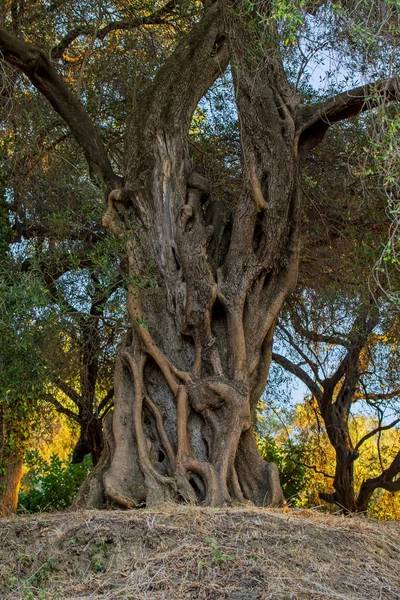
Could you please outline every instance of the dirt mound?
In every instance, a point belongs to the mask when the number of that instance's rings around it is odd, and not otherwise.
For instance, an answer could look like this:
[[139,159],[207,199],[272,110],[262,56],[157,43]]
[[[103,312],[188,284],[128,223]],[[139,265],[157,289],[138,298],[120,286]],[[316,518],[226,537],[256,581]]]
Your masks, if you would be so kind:
[[389,600],[400,599],[400,522],[373,522],[364,518],[341,518],[306,510],[234,509],[208,509],[172,506],[159,511],[149,510],[101,512],[97,511],[45,514],[1,520],[0,564],[0,598],[6,600],[52,599],[56,600],[91,599],[161,600],[202,599],[256,600],[260,599],[287,600],[313,599],[326,600]]

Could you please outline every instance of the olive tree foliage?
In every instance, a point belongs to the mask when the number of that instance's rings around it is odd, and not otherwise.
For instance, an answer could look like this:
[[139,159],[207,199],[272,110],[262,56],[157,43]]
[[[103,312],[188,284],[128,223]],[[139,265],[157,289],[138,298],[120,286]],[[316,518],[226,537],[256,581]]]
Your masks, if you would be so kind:
[[[12,1],[3,9],[0,42],[1,59],[17,73],[14,95],[35,98],[38,114],[54,122],[71,141],[70,149],[87,162],[76,182],[84,212],[86,192],[94,186],[107,202],[102,222],[116,241],[126,273],[129,326],[117,350],[114,380],[114,411],[105,422],[105,448],[91,478],[80,492],[80,505],[101,505],[107,499],[125,507],[182,499],[214,506],[247,500],[259,504],[279,505],[283,499],[276,467],[259,457],[252,426],[258,401],[267,381],[277,316],[284,300],[296,285],[299,262],[303,172],[309,157],[332,125],[398,100],[397,67],[398,6],[390,2],[312,2],[207,0],[202,4],[188,2],[159,5],[121,1],[44,3],[39,1],[29,3]],[[193,157],[190,130],[198,103],[229,67],[240,134],[240,164],[230,182],[231,193],[222,191]],[[332,72],[326,89],[311,95],[310,59],[318,64],[327,50],[348,70],[338,81]],[[229,171],[233,165],[227,156],[221,163]]]
[[52,315],[46,314],[46,304],[45,291],[35,277],[29,278],[13,270],[11,265],[2,259],[0,266],[0,332],[1,338],[0,361],[0,516],[6,516],[16,511],[19,485],[21,479],[23,458],[35,420],[35,410],[43,388],[44,367],[39,348]]
[[[97,189],[86,175],[86,166],[72,137],[44,100],[35,95],[16,70],[3,61],[2,112],[2,134],[0,144],[2,162],[1,179],[3,194],[1,200],[2,217],[8,228],[8,260],[16,272],[34,276],[47,291],[46,301],[58,315],[58,327],[53,329],[53,334],[41,348],[41,359],[46,365],[46,384],[42,389],[42,397],[80,426],[81,434],[74,455],[74,461],[79,461],[89,452],[95,465],[102,451],[102,419],[110,408],[113,394],[112,369],[119,332],[124,319],[123,300],[121,293],[123,275],[120,269],[117,246],[110,237],[106,237],[101,226],[103,208]],[[29,25],[36,29],[38,24],[33,21]]]
[[[7,259],[14,272],[34,277],[47,291],[46,302],[58,314],[58,327],[53,329],[53,335],[41,349],[41,360],[46,363],[46,387],[43,392],[45,398],[80,426],[82,436],[75,456],[77,460],[91,452],[94,464],[102,450],[101,420],[112,399],[112,355],[118,340],[118,329],[123,319],[119,290],[122,276],[119,269],[119,260],[113,240],[106,238],[100,224],[102,209],[89,181],[80,181],[82,165],[71,142],[64,133],[53,131],[39,105],[24,91],[20,100],[13,99],[1,144],[3,189],[2,214],[8,229]],[[35,127],[29,128],[32,115],[38,117]],[[47,134],[51,137],[50,142],[44,139]]]
[[399,189],[400,173],[399,169],[400,159],[399,139],[400,123],[400,117],[396,107],[381,108],[382,123],[377,132],[377,142],[371,144],[369,150],[374,159],[373,172],[379,175],[380,188],[384,191],[387,201],[387,213],[391,223],[386,243],[376,263],[373,275],[375,283],[387,296],[390,301],[399,309],[400,305],[400,289],[399,285],[400,263],[400,220]]

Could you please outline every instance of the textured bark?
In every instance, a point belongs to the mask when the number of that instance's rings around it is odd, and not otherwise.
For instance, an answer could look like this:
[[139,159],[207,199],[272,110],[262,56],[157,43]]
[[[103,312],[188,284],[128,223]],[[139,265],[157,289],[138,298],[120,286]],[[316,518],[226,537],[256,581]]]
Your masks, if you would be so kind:
[[[159,282],[157,290],[129,289],[128,308],[133,331],[119,351],[116,368],[114,425],[115,453],[104,479],[107,496],[125,507],[177,499],[214,505],[250,500],[261,505],[280,505],[283,501],[277,470],[260,459],[251,425],[257,401],[266,381],[271,354],[271,342],[277,313],[286,294],[294,287],[297,276],[300,186],[293,117],[283,98],[293,99],[284,73],[269,65],[262,78],[253,74],[252,65],[239,66],[247,70],[245,79],[235,74],[238,109],[247,116],[242,136],[244,178],[242,196],[232,216],[232,233],[221,252],[221,237],[208,222],[204,203],[214,201],[207,181],[189,169],[187,133],[195,105],[227,63],[227,44],[221,30],[228,29],[232,66],[236,51],[234,30],[242,27],[240,19],[230,22],[231,9],[214,4],[206,9],[203,20],[194,28],[135,105],[130,124],[125,188],[111,193],[104,223],[126,242],[131,280],[144,274],[150,256]],[[249,87],[259,95],[258,102],[249,102]],[[264,138],[274,139],[266,153]]]
[[[256,405],[267,381],[277,314],[285,298],[296,284],[299,255],[299,222],[301,195],[301,167],[309,149],[324,137],[316,128],[322,113],[318,106],[314,117],[307,113],[307,123],[283,69],[276,36],[270,35],[268,52],[255,58],[250,50],[258,44],[258,33],[247,24],[252,15],[238,14],[228,2],[207,5],[202,21],[193,28],[155,78],[135,100],[128,131],[125,188],[112,191],[103,223],[125,242],[132,282],[148,272],[149,256],[158,281],[157,290],[129,289],[128,309],[133,329],[118,352],[115,382],[114,449],[110,467],[103,476],[106,496],[125,508],[171,500],[198,501],[215,506],[227,503],[249,501],[259,505],[279,505],[284,502],[275,465],[265,463],[259,456],[252,427]],[[213,211],[213,191],[203,177],[191,171],[188,156],[188,127],[197,102],[226,65],[228,51],[233,74],[241,131],[243,181],[240,199],[230,212]],[[352,460],[346,472],[337,476],[338,487],[345,488],[352,475]],[[338,436],[335,421],[331,436]],[[218,214],[220,229],[214,230]]]
[[93,467],[97,465],[104,447],[102,425],[102,421],[94,416],[90,416],[89,420],[80,420],[80,436],[73,452],[72,463],[77,464],[81,462],[87,454],[91,454]]

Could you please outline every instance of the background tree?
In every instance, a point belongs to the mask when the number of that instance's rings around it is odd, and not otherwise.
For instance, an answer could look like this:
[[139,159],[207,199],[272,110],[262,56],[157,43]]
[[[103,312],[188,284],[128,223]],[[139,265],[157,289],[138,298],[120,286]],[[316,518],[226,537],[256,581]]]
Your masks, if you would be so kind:
[[[324,508],[336,513],[342,510],[336,504],[322,505],[319,494],[328,490],[334,491],[333,485],[336,458],[334,449],[329,440],[315,400],[310,396],[306,396],[303,402],[293,406],[290,412],[282,410],[277,397],[274,402],[265,406],[264,418],[268,423],[262,424],[259,442],[261,453],[270,459],[274,457],[279,467],[285,496],[290,505],[305,508]],[[354,487],[357,491],[366,479],[378,476],[382,473],[382,464],[390,464],[396,454],[399,443],[400,430],[398,426],[382,431],[378,440],[377,436],[368,437],[360,448],[360,455],[354,463]],[[400,516],[400,495],[377,487],[371,498],[366,513],[370,517],[385,520],[398,520]],[[355,444],[378,425],[378,421],[362,414],[353,414],[349,422],[350,437]],[[262,436],[265,425],[272,431],[273,435]]]
[[[67,302],[68,293],[62,294],[60,282],[58,282],[58,305],[61,309],[58,335],[46,349],[43,357],[46,361],[48,382],[45,399],[61,412],[80,426],[80,437],[74,451],[73,462],[80,462],[86,454],[91,454],[93,466],[97,463],[103,447],[102,420],[112,405],[113,392],[112,381],[113,351],[115,352],[117,337],[117,321],[108,311],[112,304],[107,287],[105,296],[103,287],[101,294],[96,293],[97,285],[94,271],[80,272],[79,279],[76,272],[68,272],[67,292],[71,285],[78,285],[85,297],[84,304],[78,304],[76,308]],[[66,283],[66,276],[61,282]]]
[[[380,35],[398,27],[397,5],[377,1],[371,10],[363,6],[275,2],[233,3],[224,1],[204,3],[204,7],[167,5],[154,12],[140,4],[134,17],[131,2],[83,3],[75,10],[67,2],[48,7],[40,1],[27,6],[13,2],[3,10],[0,44],[3,59],[28,78],[20,81],[48,115],[47,99],[57,119],[62,118],[86,160],[88,176],[109,199],[103,222],[123,244],[128,273],[128,311],[131,325],[117,353],[114,387],[115,400],[112,433],[93,480],[102,485],[107,498],[127,507],[181,497],[214,505],[246,499],[259,504],[277,504],[283,501],[275,467],[260,458],[251,425],[268,373],[276,317],[287,294],[294,289],[298,271],[302,172],[311,150],[320,143],[331,125],[397,98],[395,43],[382,48]],[[192,117],[200,100],[230,63],[240,128],[241,159],[239,193],[226,213],[216,210],[212,186],[190,164],[189,133]],[[299,97],[296,81],[291,80],[294,51],[291,46],[301,34],[325,37],[328,46],[358,65],[353,89],[337,94],[333,84],[320,101],[310,102],[310,96]],[[146,24],[159,30],[159,54],[150,52],[139,27]],[[87,68],[102,63],[100,49],[110,52],[110,64],[119,77],[104,79],[103,71]],[[358,27],[366,19],[371,27],[381,13],[386,18],[373,38]],[[113,126],[123,136],[124,148],[122,156],[111,144]],[[43,40],[41,23],[53,19]],[[144,55],[147,69],[137,68]],[[171,33],[171,20],[180,27]]]
[[[348,302],[343,294],[323,300],[320,295],[314,297],[310,294],[290,301],[288,307],[289,322],[278,324],[279,335],[290,347],[289,355],[285,356],[273,350],[273,360],[302,381],[306,385],[316,402],[318,416],[335,451],[335,473],[333,481],[334,494],[319,493],[321,499],[335,503],[348,512],[365,512],[375,490],[380,488],[395,492],[400,490],[400,449],[398,448],[387,465],[381,460],[381,472],[375,477],[366,477],[357,491],[354,482],[354,462],[359,458],[362,446],[367,440],[375,436],[379,445],[382,432],[400,424],[399,408],[398,349],[398,318],[379,317],[377,306],[369,301]],[[366,412],[374,416],[374,426],[354,443],[350,431],[352,412],[363,411],[362,403]]]
[[[118,325],[124,314],[119,305],[124,302],[119,296],[123,284],[117,248],[110,237],[106,239],[100,223],[103,210],[92,184],[84,178],[84,166],[71,139],[40,103],[35,100],[23,85],[9,101],[9,109],[3,120],[4,134],[2,141],[4,199],[2,204],[3,216],[9,230],[8,244],[10,261],[15,263],[17,270],[34,275],[48,291],[47,302],[58,314],[58,329],[42,351],[47,375],[46,399],[81,426],[81,436],[75,459],[80,460],[86,452],[92,453],[93,463],[97,462],[102,446],[101,418],[112,402],[112,352],[118,341]],[[33,127],[31,122],[32,116],[37,117]]]

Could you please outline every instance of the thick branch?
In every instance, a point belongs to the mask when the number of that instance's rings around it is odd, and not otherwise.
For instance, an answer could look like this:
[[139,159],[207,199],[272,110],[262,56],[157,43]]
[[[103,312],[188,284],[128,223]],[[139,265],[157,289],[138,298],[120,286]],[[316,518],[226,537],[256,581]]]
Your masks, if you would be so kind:
[[55,376],[54,381],[54,382],[60,390],[68,396],[78,407],[82,407],[83,402],[81,396],[70,386],[60,378]]
[[[342,391],[346,389],[346,395],[350,403],[355,393],[357,384],[359,380],[359,359],[362,349],[366,346],[369,336],[376,325],[378,319],[377,314],[370,316],[369,311],[369,307],[364,305],[361,309],[359,314],[355,320],[349,333],[348,352],[341,362],[333,375],[325,380],[324,387],[330,385],[332,390],[346,373],[346,380],[338,397],[339,401],[341,397]],[[349,384],[352,386],[352,393],[348,394]]]
[[336,370],[331,376],[326,378],[323,383],[325,389],[329,387],[332,391],[345,374],[348,367],[350,358],[349,359],[349,352],[343,359]]
[[184,132],[185,136],[189,127],[193,113],[199,101],[216,79],[226,69],[228,62],[227,42],[222,34],[223,28],[219,5],[216,1],[206,7],[200,21],[193,26],[187,35],[183,37],[177,47],[158,72],[153,84],[148,87],[145,100],[138,104],[134,104],[134,116],[128,129],[129,143],[134,146],[139,143],[138,147],[132,149],[134,161],[132,165],[134,179],[136,180],[138,169],[149,167],[148,142],[147,136],[151,136],[151,144],[154,136],[164,136],[167,124],[169,131]]
[[57,412],[61,413],[78,423],[80,422],[79,417],[78,415],[69,409],[63,406],[54,396],[50,394],[46,394],[45,396],[45,400],[55,406]]
[[320,389],[317,385],[311,378],[300,366],[293,363],[289,360],[281,355],[273,352],[272,358],[275,362],[281,366],[287,371],[291,372],[293,374],[298,378],[305,383],[315,398],[322,400],[322,393]]
[[385,481],[393,480],[395,476],[399,474],[400,472],[400,451],[399,451],[388,468],[384,471],[384,475]]
[[101,179],[107,186],[116,187],[120,184],[118,178],[114,173],[97,129],[85,110],[84,106],[75,96],[69,87],[55,69],[45,52],[36,46],[26,42],[20,38],[13,35],[3,28],[0,28],[0,52],[5,60],[22,71],[36,88],[50,103],[56,112],[64,119],[84,153],[92,175]]
[[388,468],[380,475],[375,478],[368,479],[362,483],[357,500],[357,506],[358,510],[363,511],[367,509],[369,501],[375,489],[381,488],[391,492],[400,492],[400,478],[395,479],[400,472],[400,451],[399,451]]
[[374,393],[366,392],[358,394],[357,395],[358,398],[362,398],[368,401],[372,400],[373,401],[377,402],[387,400],[389,400],[400,396],[400,389],[395,389],[390,392],[384,393],[385,392],[379,393]]
[[364,85],[337,95],[321,103],[311,106],[302,105],[297,108],[296,121],[297,131],[303,134],[307,130],[315,129],[317,125],[325,131],[331,125],[337,122],[357,115],[365,111],[370,110],[378,106],[384,101],[388,102],[395,101],[400,99],[399,81],[397,77],[383,81],[382,80]]
[[105,415],[101,415],[101,412],[106,408],[110,401],[114,396],[114,387],[107,392],[107,393],[101,401],[98,407],[98,410],[99,418],[101,418]]

